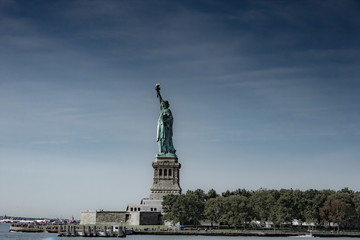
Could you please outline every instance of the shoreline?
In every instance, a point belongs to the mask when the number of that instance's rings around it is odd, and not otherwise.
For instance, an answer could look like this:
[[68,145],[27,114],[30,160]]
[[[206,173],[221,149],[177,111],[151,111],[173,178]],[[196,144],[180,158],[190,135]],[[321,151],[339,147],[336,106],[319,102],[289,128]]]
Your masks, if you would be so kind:
[[145,231],[133,230],[133,235],[182,235],[197,236],[195,235],[202,236],[243,236],[266,237],[343,237],[360,238],[360,233],[320,233],[298,232],[252,232],[230,231],[202,231],[204,230],[196,231],[187,230],[181,231]]
[[58,227],[51,226],[45,225],[38,225],[36,226],[28,227],[10,226],[9,228],[9,232],[34,232],[32,233],[40,232],[57,233],[58,231]]
[[[209,231],[201,230],[179,230],[175,231],[153,230],[136,230],[134,229],[130,235],[170,235],[177,236],[181,235],[188,236],[230,236],[228,237],[237,236],[242,236],[247,237],[251,236],[258,237],[321,237],[336,238],[343,237],[356,238],[360,238],[360,233],[357,232],[353,233],[335,233],[323,233],[317,232],[313,233],[305,232],[260,232],[262,231],[255,232],[251,232],[231,230],[224,231],[218,230],[207,230]],[[45,226],[27,227],[10,226],[9,231],[20,232],[39,232],[58,233],[58,227],[52,226]]]

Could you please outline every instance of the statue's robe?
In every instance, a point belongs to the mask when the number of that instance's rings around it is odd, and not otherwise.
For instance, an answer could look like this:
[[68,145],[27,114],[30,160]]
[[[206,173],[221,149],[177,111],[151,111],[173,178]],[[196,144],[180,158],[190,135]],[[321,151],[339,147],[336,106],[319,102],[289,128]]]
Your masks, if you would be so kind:
[[173,117],[170,109],[167,108],[162,110],[159,116],[157,130],[157,141],[159,144],[159,153],[163,154],[170,153],[175,153],[175,149],[174,149],[172,141],[173,131],[172,127],[173,123]]

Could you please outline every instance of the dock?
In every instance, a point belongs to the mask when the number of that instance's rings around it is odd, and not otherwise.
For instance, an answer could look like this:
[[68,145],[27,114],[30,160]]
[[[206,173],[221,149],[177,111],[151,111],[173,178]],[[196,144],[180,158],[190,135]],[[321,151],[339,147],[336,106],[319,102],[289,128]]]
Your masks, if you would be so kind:
[[66,225],[64,226],[59,226],[58,231],[58,236],[61,237],[114,237],[125,238],[127,234],[131,234],[130,230],[126,230],[125,227],[121,226],[103,226],[105,225],[98,226],[94,225],[90,226],[80,225]]
[[25,225],[21,226],[10,226],[9,231],[12,232],[40,232],[57,233],[59,237],[115,237],[124,238],[128,235],[132,234],[132,230],[119,225],[115,226],[111,225],[112,226],[100,225],[58,225],[54,226],[50,225]]

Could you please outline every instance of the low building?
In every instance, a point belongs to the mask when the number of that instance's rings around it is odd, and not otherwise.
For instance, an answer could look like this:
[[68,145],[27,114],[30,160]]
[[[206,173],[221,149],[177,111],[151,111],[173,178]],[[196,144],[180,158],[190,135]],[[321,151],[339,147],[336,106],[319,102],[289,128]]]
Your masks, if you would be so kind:
[[153,183],[150,192],[150,198],[145,198],[140,201],[140,204],[128,204],[125,211],[105,211],[101,210],[97,211],[89,211],[81,212],[81,219],[80,224],[85,225],[120,225],[124,224],[129,225],[160,225],[164,224],[162,220],[162,205],[163,197],[169,194],[177,195],[181,194],[181,190],[179,182],[179,175],[181,166],[178,162],[178,158],[176,156],[172,157],[156,157],[156,161],[152,164],[154,171]]
[[103,211],[91,211],[81,212],[81,219],[80,224],[85,225],[121,225],[119,226],[126,225],[158,225],[162,224],[161,219],[161,212],[147,212],[143,211],[137,212],[115,211]]

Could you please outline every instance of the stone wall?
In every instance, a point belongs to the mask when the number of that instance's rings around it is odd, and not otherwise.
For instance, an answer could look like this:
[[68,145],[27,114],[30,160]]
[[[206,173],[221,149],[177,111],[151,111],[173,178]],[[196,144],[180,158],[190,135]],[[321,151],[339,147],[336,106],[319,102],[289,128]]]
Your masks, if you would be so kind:
[[160,225],[162,224],[161,213],[159,212],[141,212],[140,215],[140,225]]
[[81,217],[80,224],[83,225],[89,225],[102,224],[107,225],[105,224],[119,225],[126,222],[126,216],[127,212],[123,211],[98,211],[92,212],[86,211],[88,212],[83,212],[81,213]]
[[140,224],[140,212],[131,212],[129,217],[126,223],[128,225],[135,225],[135,226]]
[[98,211],[94,212],[81,212],[81,219],[80,224],[83,225],[120,225],[124,224],[129,225],[158,225],[162,224],[161,217],[161,212],[136,212],[114,211]]
[[85,212],[81,212],[81,217],[80,224],[85,225],[91,224],[93,224],[91,225],[96,224],[96,212],[91,212],[87,211]]
[[126,215],[127,213],[123,211],[98,211],[96,215],[96,220],[97,224],[119,224],[124,223],[125,225],[126,219]]

